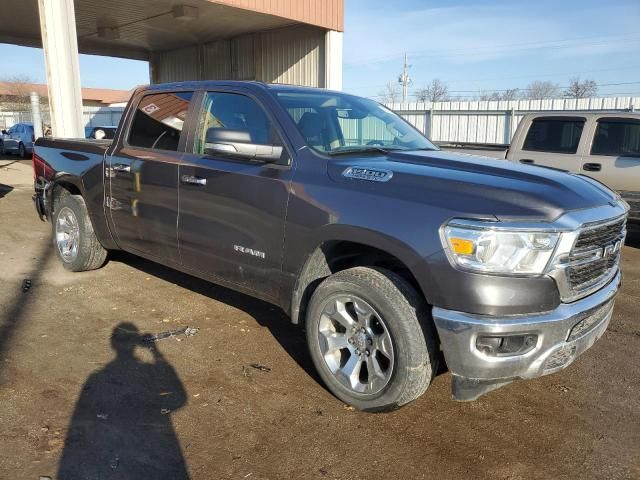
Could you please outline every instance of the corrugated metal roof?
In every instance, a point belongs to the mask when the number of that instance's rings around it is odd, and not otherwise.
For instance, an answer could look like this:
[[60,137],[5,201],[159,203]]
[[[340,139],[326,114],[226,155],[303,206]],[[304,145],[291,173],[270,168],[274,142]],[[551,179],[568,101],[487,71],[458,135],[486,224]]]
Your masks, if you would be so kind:
[[[160,52],[273,29],[303,23],[319,26],[326,29],[343,30],[343,0],[108,0],[75,0],[76,22],[78,34],[78,44],[81,52],[141,59],[148,59],[150,52]],[[37,0],[2,0],[3,12],[11,12],[11,15],[0,15],[0,42],[31,46],[41,46]],[[197,14],[192,17],[176,18],[173,9],[177,5],[187,5],[197,8]]]
[[333,30],[344,31],[344,0],[208,0],[212,2],[269,14]]

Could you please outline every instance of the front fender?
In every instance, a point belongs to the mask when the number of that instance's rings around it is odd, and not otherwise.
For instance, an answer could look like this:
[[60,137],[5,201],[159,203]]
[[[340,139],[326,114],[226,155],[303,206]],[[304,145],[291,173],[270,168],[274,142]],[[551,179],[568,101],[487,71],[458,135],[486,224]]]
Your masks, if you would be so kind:
[[428,262],[429,253],[426,254],[418,251],[410,245],[385,233],[365,228],[347,225],[331,224],[322,227],[315,231],[313,237],[316,241],[312,247],[308,249],[303,262],[297,273],[295,285],[291,297],[290,312],[293,323],[299,323],[301,307],[311,294],[317,282],[333,273],[327,264],[325,246],[339,242],[348,242],[358,244],[384,252],[400,261],[411,273],[418,283],[421,291],[427,302],[430,303],[430,295],[431,289],[427,287],[434,284]]

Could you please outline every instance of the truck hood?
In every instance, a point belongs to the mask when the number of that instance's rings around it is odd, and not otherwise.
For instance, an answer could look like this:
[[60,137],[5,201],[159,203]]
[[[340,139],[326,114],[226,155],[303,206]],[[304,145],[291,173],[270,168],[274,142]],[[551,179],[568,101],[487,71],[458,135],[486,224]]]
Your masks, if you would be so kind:
[[381,197],[393,197],[426,204],[434,208],[441,208],[457,216],[506,220],[552,221],[568,211],[590,208],[617,202],[617,195],[603,185],[589,178],[543,167],[524,165],[479,156],[439,151],[412,151],[408,152],[391,152],[387,154],[337,157],[329,162],[328,173],[333,180],[340,183],[350,183],[351,188],[372,192]]

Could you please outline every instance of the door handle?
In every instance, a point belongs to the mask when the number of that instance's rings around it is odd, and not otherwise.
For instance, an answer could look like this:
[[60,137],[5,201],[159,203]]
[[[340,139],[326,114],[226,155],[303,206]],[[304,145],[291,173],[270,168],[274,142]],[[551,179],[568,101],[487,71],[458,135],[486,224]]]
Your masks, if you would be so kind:
[[130,165],[122,164],[114,164],[112,167],[112,171],[116,172],[125,173],[130,173],[131,171],[131,167]]
[[200,185],[205,186],[207,183],[207,179],[205,178],[195,176],[187,175],[182,175],[181,180],[181,182],[187,184]]
[[530,159],[520,159],[519,162],[523,164],[533,164],[535,163],[534,160]]
[[598,163],[587,163],[583,164],[583,170],[587,171],[598,172],[596,171],[601,171],[602,167],[602,165]]

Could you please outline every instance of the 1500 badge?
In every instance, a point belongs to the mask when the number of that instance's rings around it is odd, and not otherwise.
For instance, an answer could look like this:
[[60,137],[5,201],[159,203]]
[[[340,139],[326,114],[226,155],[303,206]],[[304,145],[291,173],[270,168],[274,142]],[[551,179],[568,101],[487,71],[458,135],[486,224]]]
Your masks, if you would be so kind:
[[344,177],[363,180],[379,182],[386,182],[390,180],[393,176],[393,172],[389,170],[373,169],[357,167],[349,167],[342,174]]

